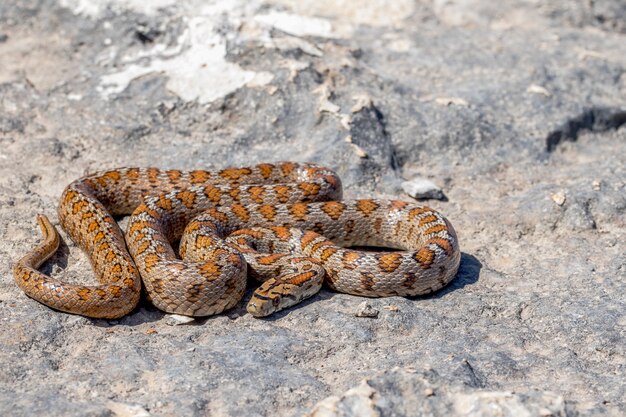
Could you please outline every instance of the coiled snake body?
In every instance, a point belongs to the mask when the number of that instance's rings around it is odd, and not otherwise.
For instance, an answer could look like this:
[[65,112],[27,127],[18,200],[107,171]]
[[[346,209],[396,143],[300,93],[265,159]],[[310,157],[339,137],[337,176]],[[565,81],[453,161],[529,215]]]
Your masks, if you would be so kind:
[[[45,239],[13,266],[15,281],[27,295],[55,309],[91,317],[118,318],[132,311],[138,303],[143,283],[148,298],[156,307],[167,312],[196,316],[216,314],[236,305],[244,294],[248,264],[251,274],[264,281],[248,305],[248,311],[255,316],[263,316],[296,303],[318,292],[323,281],[337,291],[369,297],[424,294],[440,289],[453,279],[459,267],[460,253],[454,228],[441,214],[427,207],[396,200],[363,200],[341,201],[341,182],[332,170],[312,164],[284,162],[243,168],[228,168],[218,171],[164,171],[153,168],[124,168],[89,175],[70,184],[63,193],[58,211],[61,225],[88,256],[100,282],[98,286],[85,286],[66,283],[39,272],[37,268],[57,250],[60,239],[56,230],[44,215],[37,217]],[[353,245],[388,247],[402,250],[393,252],[366,252],[345,248]],[[131,214],[125,237],[112,216]],[[180,247],[178,255],[171,245],[179,239]]]

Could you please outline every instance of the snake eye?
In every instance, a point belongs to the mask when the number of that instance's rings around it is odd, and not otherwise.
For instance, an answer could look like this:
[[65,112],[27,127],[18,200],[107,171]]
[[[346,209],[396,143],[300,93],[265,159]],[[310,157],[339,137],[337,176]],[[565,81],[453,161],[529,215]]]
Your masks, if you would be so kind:
[[272,303],[274,307],[278,307],[278,306],[280,302],[280,297],[278,296],[272,298]]

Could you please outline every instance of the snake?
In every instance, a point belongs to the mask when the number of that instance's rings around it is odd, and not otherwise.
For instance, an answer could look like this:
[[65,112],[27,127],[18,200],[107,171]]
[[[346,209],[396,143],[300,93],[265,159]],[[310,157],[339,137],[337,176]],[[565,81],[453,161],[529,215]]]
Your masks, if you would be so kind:
[[[366,297],[412,296],[428,294],[446,286],[456,276],[461,258],[457,235],[449,220],[431,207],[399,200],[368,199],[342,200],[343,188],[339,176],[331,169],[311,163],[278,162],[213,170],[164,170],[156,168],[118,168],[94,173],[75,180],[65,188],[58,206],[59,223],[70,238],[88,257],[98,281],[97,285],[81,285],[44,274],[38,269],[57,252],[61,239],[58,231],[46,215],[40,214],[36,218],[44,238],[12,266],[15,282],[27,296],[56,310],[93,318],[115,319],[131,313],[138,305],[142,292],[155,307],[167,313],[199,317],[217,314],[236,306],[244,297],[249,275],[262,282],[248,301],[247,311],[255,317],[267,316],[316,294],[324,284],[336,291]],[[125,234],[115,219],[129,214]]]

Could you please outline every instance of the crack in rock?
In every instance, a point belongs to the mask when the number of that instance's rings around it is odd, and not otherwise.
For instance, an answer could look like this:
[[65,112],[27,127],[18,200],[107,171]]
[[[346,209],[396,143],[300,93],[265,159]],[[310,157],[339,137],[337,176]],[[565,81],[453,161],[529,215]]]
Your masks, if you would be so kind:
[[550,153],[554,151],[561,142],[568,141],[575,142],[582,131],[588,131],[598,133],[617,129],[626,123],[626,110],[606,107],[592,107],[587,109],[577,116],[569,119],[560,127],[550,133],[546,139],[546,150]]

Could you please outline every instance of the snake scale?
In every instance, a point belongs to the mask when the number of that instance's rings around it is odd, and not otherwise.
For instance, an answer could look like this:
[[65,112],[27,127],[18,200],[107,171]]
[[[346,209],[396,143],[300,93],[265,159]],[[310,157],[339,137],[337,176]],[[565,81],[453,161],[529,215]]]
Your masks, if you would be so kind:
[[[219,313],[236,305],[243,297],[248,273],[264,282],[254,293],[246,309],[254,316],[265,316],[296,303],[316,293],[324,282],[334,290],[366,297],[407,296],[430,293],[448,284],[455,276],[461,260],[456,233],[446,218],[431,208],[402,201],[368,199],[341,201],[342,187],[339,177],[330,169],[307,163],[280,162],[212,171],[161,170],[154,168],[123,168],[88,175],[71,183],[64,191],[58,209],[60,224],[70,237],[88,256],[101,284],[92,286],[70,284],[44,274],[36,270],[59,249],[60,236],[44,214],[37,217],[45,239],[13,265],[13,273],[17,284],[28,296],[54,309],[95,318],[118,318],[129,313],[137,306],[143,286],[148,299],[158,308],[166,312],[192,316],[205,316]],[[350,246],[394,247],[397,251],[376,252],[353,250]],[[113,216],[129,215],[125,236]],[[171,246],[179,241],[179,250]]]

